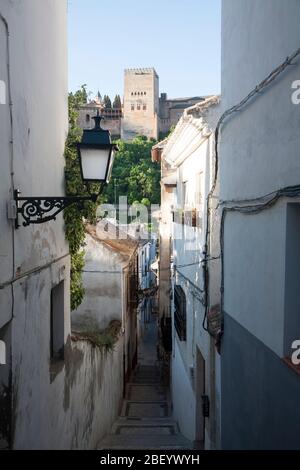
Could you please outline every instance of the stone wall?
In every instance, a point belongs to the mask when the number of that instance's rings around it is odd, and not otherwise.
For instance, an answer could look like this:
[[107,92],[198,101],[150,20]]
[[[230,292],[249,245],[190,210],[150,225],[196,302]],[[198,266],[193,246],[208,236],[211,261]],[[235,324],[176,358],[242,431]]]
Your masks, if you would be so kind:
[[158,136],[158,110],[159,106],[158,97],[158,76],[153,68],[145,69],[126,69],[124,75],[124,104],[122,126],[122,137],[126,140],[130,140],[136,135],[145,135],[156,139]]
[[[101,121],[101,127],[106,130],[110,131],[112,138],[119,138],[121,135],[121,114],[120,110],[115,110],[116,118],[113,117],[113,111],[112,109],[111,118],[104,117]],[[89,106],[82,107],[79,111],[78,121],[78,126],[82,129],[90,129],[94,127],[94,120],[91,118],[96,115],[100,107],[94,106],[87,105]],[[100,114],[103,114],[100,109]]]

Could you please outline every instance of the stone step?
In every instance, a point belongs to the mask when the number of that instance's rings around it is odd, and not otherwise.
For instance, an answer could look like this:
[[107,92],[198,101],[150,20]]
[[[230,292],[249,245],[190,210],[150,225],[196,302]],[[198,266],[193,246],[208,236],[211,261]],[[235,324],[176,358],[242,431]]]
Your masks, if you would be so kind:
[[138,401],[130,400],[124,400],[122,408],[121,416],[143,418],[154,418],[167,417],[169,414],[168,406],[168,402],[164,400],[162,401],[144,401],[136,400]]
[[141,384],[147,384],[151,385],[155,384],[159,385],[161,382],[160,378],[158,378],[147,376],[149,377],[132,377],[131,381],[132,383]]
[[181,435],[152,435],[148,436],[144,435],[123,435],[109,434],[98,445],[98,450],[129,449],[161,450],[184,449],[186,450],[194,448],[191,443]]
[[143,424],[153,426],[157,425],[158,426],[164,425],[175,426],[177,429],[177,425],[173,418],[171,417],[146,418],[144,417],[140,418],[134,417],[119,416],[115,422],[116,425],[122,425],[126,424],[136,426],[134,425]]
[[123,422],[115,422],[111,430],[111,434],[122,435],[137,435],[135,436],[145,435],[149,436],[156,435],[174,435],[178,433],[178,427],[173,423],[166,424],[162,419],[161,423],[156,421],[152,423],[145,420],[136,421],[134,422],[128,420]]
[[129,400],[140,401],[165,401],[166,397],[166,393],[165,389],[158,384],[145,384],[129,383],[126,387],[126,398]]

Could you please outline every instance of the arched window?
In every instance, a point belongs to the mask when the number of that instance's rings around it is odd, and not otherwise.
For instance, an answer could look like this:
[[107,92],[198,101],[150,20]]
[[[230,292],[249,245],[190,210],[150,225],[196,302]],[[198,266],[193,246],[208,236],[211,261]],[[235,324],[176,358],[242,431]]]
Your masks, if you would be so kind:
[[90,121],[90,115],[88,114],[86,114],[86,122],[89,123]]
[[140,110],[141,108],[140,104],[137,104],[137,110]]
[[147,108],[146,104],[143,104],[143,110],[146,110]]

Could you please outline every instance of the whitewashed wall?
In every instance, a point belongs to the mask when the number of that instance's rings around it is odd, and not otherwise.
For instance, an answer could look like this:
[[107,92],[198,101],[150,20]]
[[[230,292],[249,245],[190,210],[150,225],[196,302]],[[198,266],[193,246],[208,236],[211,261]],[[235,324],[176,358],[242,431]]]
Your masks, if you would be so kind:
[[[163,156],[171,166],[177,169],[177,184],[174,203],[175,208],[183,210],[197,209],[199,213],[199,221],[196,227],[176,222],[176,216],[173,226],[173,253],[175,270],[174,284],[179,284],[184,290],[186,297],[187,336],[186,341],[180,341],[175,330],[173,337],[172,370],[172,396],[174,416],[183,434],[191,440],[199,439],[198,433],[197,414],[201,408],[201,397],[198,391],[197,374],[201,374],[197,369],[197,349],[205,360],[205,391],[211,401],[211,413],[205,424],[205,447],[208,449],[220,446],[216,428],[220,421],[220,378],[214,364],[219,361],[218,354],[214,348],[213,341],[202,326],[205,310],[199,298],[205,299],[202,292],[204,285],[201,261],[204,256],[206,217],[205,207],[206,199],[212,184],[213,172],[214,138],[212,130],[219,114],[219,107],[212,106],[206,113],[204,120],[202,115],[197,117],[185,114],[179,123],[164,149]],[[211,286],[211,305],[220,302],[219,289],[219,266],[217,263],[210,271],[215,284]],[[213,240],[211,255],[219,248]],[[216,224],[216,218],[212,217],[211,223]],[[183,184],[185,184],[185,203],[183,192]],[[201,203],[197,193],[201,191]],[[198,287],[196,291],[191,283]],[[182,395],[188,398],[182,401]],[[199,186],[200,173],[201,181]]]
[[[291,102],[292,82],[300,77],[300,64],[295,61],[295,65],[291,66],[244,110],[234,115],[222,128],[220,167],[221,181],[220,192],[222,200],[256,198],[288,185],[299,184],[300,170],[299,145],[300,107]],[[282,355],[282,337],[281,332],[283,323],[285,243],[285,203],[254,217],[246,217],[242,215],[229,215],[226,222],[225,241],[226,247],[224,308],[251,333],[263,340],[277,355]],[[224,110],[237,103],[300,45],[299,19],[300,15],[300,6],[297,0],[286,2],[279,0],[260,0],[248,1],[231,0],[224,2],[223,17],[222,90]],[[233,16],[236,27],[233,31],[231,27]],[[240,242],[248,239],[246,244]]]
[[[53,221],[40,225],[15,228],[7,219],[6,204],[14,187],[21,190],[23,196],[64,196],[64,146],[68,128],[67,113],[67,2],[63,0],[2,0],[0,4],[0,80],[2,93],[0,97],[0,154],[1,162],[0,187],[0,340],[5,340],[7,348],[7,365],[0,365],[0,405],[2,418],[0,425],[0,448],[93,448],[103,432],[107,432],[118,410],[122,383],[123,348],[121,339],[112,357],[105,358],[87,343],[72,343],[70,335],[70,275],[69,252],[65,237],[62,213]],[[53,365],[50,360],[50,306],[51,290],[60,280],[65,280],[64,303],[64,335],[66,343],[65,361]]]
[[[258,214],[246,215],[235,212],[227,214],[224,225],[224,330],[221,354],[222,384],[222,447],[228,449],[299,449],[299,376],[282,360],[285,355],[284,343],[286,314],[287,274],[291,273],[292,260],[287,258],[287,200],[281,199],[271,208]],[[220,198],[225,201],[257,198],[282,188],[300,183],[299,137],[300,107],[292,103],[292,83],[300,78],[300,62],[298,57],[283,73],[239,112],[233,114],[222,127],[219,151],[220,163]],[[300,3],[296,0],[224,0],[222,15],[222,91],[224,110],[238,103],[290,55],[300,47]],[[296,287],[289,299],[290,305],[294,305],[294,320],[298,317],[298,291]],[[295,339],[300,337],[300,321],[294,331]],[[294,255],[294,266],[299,266],[296,249]]]
[[103,243],[94,239],[91,235],[86,234],[85,247],[85,263],[83,273],[83,284],[85,291],[85,295],[82,303],[76,310],[72,312],[72,326],[76,331],[87,330],[96,330],[100,331],[106,328],[112,320],[118,320],[122,321],[122,310],[124,307],[125,298],[122,291],[122,283],[123,269],[126,265],[124,258],[119,252],[113,250]]

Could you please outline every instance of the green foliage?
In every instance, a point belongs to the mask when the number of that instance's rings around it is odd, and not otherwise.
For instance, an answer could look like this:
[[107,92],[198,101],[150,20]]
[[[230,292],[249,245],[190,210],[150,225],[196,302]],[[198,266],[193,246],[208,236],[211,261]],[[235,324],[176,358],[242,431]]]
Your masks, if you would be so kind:
[[103,100],[103,102],[105,109],[109,109],[112,108],[111,100],[110,99],[108,95],[104,95]]
[[90,342],[93,346],[97,347],[101,350],[106,353],[115,351],[113,350],[120,334],[121,326],[121,322],[118,320],[112,320],[106,329],[102,331],[92,330],[87,329],[86,331],[77,332],[73,332],[73,338],[77,340],[85,340]]
[[113,102],[113,108],[116,109],[120,109],[122,107],[120,95],[116,95]]
[[172,134],[176,127],[176,124],[173,124],[170,128],[168,132],[160,132],[159,135],[159,140],[162,140],[168,137]]
[[[74,310],[80,305],[83,299],[84,293],[81,274],[84,264],[84,253],[83,248],[85,236],[83,217],[92,222],[95,220],[97,204],[87,201],[81,208],[76,205],[72,205],[65,209],[64,214],[66,239],[68,239],[71,258],[71,309]],[[70,196],[73,195],[88,195],[82,180],[78,161],[76,144],[81,140],[82,132],[77,126],[78,107],[87,102],[87,98],[86,85],[84,85],[75,93],[69,93],[69,130],[65,146],[65,178],[66,194]],[[95,184],[93,190],[99,189]]]
[[151,149],[155,142],[153,139],[148,140],[145,136],[139,136],[130,142],[125,142],[121,140],[116,142],[119,148],[119,153],[117,151],[113,168],[111,181],[105,191],[107,202],[114,204],[115,179],[117,186],[117,198],[120,196],[127,196],[129,205],[135,202],[140,202],[147,205],[160,203],[160,167],[151,161]]

